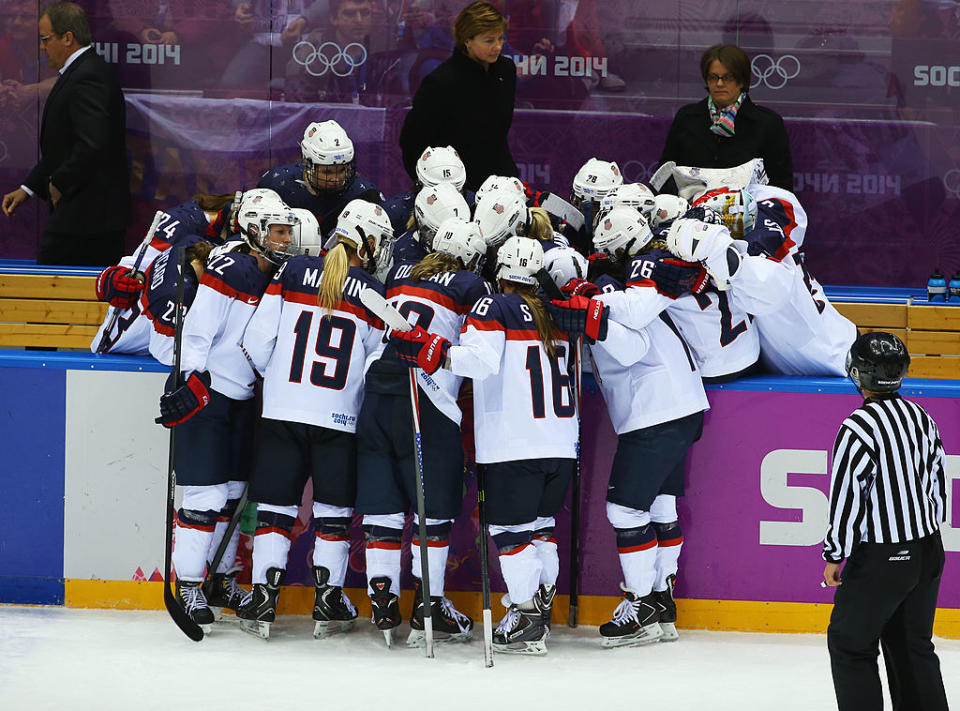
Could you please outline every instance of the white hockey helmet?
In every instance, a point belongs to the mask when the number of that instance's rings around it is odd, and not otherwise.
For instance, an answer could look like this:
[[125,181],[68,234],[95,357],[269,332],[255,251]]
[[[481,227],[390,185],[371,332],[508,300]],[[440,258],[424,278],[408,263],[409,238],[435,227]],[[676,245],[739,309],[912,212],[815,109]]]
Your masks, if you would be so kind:
[[463,189],[466,179],[466,170],[465,166],[456,150],[452,146],[434,147],[428,146],[421,155],[416,164],[416,174],[421,186],[433,186],[443,183],[450,183],[459,191]]
[[345,131],[336,121],[329,120],[321,123],[313,122],[308,125],[300,145],[305,183],[314,193],[340,193],[348,187],[355,175],[355,155],[353,143]]
[[417,194],[414,204],[414,216],[421,245],[429,252],[433,250],[433,239],[441,223],[450,218],[458,218],[462,220],[469,220],[470,216],[469,207],[465,199],[452,183],[441,183],[436,185],[424,187]]
[[732,236],[736,239],[742,238],[745,233],[752,230],[756,221],[757,211],[756,201],[746,190],[733,188],[721,187],[706,192],[694,201],[693,206],[701,206],[706,207],[721,215]]
[[625,206],[635,208],[648,217],[654,206],[655,193],[642,183],[625,183],[616,187],[600,200],[600,210],[598,215],[619,206]]
[[502,244],[509,236],[525,234],[529,226],[531,219],[529,209],[523,196],[512,190],[486,193],[476,204],[474,212],[474,220],[479,226],[488,247],[492,247]]
[[315,215],[309,210],[302,208],[292,208],[300,223],[294,228],[294,240],[298,245],[300,254],[318,256],[322,249],[323,242],[318,221]]
[[509,192],[514,191],[526,200],[526,191],[521,181],[517,177],[491,175],[486,178],[477,190],[475,194],[475,203],[478,203],[485,194],[493,192]]
[[499,249],[497,255],[497,263],[496,278],[498,285],[500,280],[504,280],[525,285],[533,286],[539,284],[535,276],[543,267],[544,257],[543,250],[539,240],[525,237],[513,236],[506,240]]
[[433,241],[433,251],[459,258],[465,268],[475,271],[479,271],[482,259],[486,252],[486,245],[479,227],[476,223],[455,217],[445,219],[439,227]]
[[598,252],[617,258],[624,255],[629,256],[636,254],[648,244],[653,236],[647,221],[640,212],[633,208],[627,207],[616,207],[602,217],[594,231],[593,238],[594,247]]
[[567,247],[555,247],[546,251],[544,255],[544,267],[558,287],[562,287],[573,279],[582,279],[586,278],[589,265],[587,259],[573,248]]
[[623,184],[623,177],[616,162],[600,160],[594,157],[585,162],[573,179],[572,194],[572,200],[581,202],[586,201],[599,201],[617,187]]
[[355,248],[359,257],[363,260],[365,269],[372,273],[376,269],[378,261],[386,257],[389,250],[382,247],[391,244],[393,237],[392,225],[386,212],[380,205],[360,199],[354,199],[349,202],[338,217],[335,233],[338,242],[343,241],[347,242]]
[[[288,258],[298,253],[294,238],[293,229],[298,223],[298,218],[273,190],[259,188],[244,193],[237,215],[238,230],[250,247],[275,264],[280,264]],[[270,225],[281,225],[288,226],[292,229],[284,242],[271,237]]]
[[664,223],[676,219],[686,213],[690,206],[688,202],[683,198],[674,195],[666,194],[661,194],[654,197],[654,206],[649,215],[649,221],[651,229],[655,229]]

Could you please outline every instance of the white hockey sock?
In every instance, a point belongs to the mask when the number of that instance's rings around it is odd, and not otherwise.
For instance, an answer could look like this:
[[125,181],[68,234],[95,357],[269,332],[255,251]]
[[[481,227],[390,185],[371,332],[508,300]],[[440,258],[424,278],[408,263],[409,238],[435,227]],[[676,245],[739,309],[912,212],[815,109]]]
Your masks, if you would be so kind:
[[683,541],[682,530],[677,522],[670,523],[654,523],[658,539],[656,566],[656,577],[653,588],[659,592],[667,589],[667,578],[671,575],[676,575],[678,570],[678,563]]
[[535,547],[542,566],[540,578],[540,584],[555,585],[559,575],[559,564],[558,545],[554,533],[555,521],[553,517],[548,518],[538,518],[535,523],[534,536],[532,542]]
[[[445,577],[449,548],[449,535],[452,521],[426,518],[427,529],[430,597],[442,597],[445,589]],[[411,564],[411,571],[414,577],[422,580],[422,565],[420,553],[419,528],[418,518],[414,514],[413,523],[413,536],[411,544],[412,559]]]
[[217,514],[215,510],[202,511],[179,509],[172,559],[178,578],[188,581],[203,581],[210,542],[214,535]]
[[535,595],[540,585],[542,565],[534,545],[529,543],[522,546],[500,554],[499,558],[502,576],[506,585],[508,593],[512,602],[518,604],[528,601]]
[[[368,582],[377,577],[388,577],[391,582],[391,593],[400,596],[401,550],[401,541],[405,516],[401,513],[384,515],[364,515],[363,524],[366,540],[366,565]],[[372,589],[368,584],[368,593],[372,595]]]
[[313,565],[327,568],[330,575],[328,585],[343,587],[349,560],[350,545],[349,538],[349,528],[353,511],[352,508],[338,507],[315,502],[313,506],[315,533],[315,542],[313,558]]
[[[207,557],[208,562],[212,562],[214,557],[232,518],[235,513],[241,497],[246,487],[246,482],[236,481],[230,481],[225,485],[219,485],[219,487],[226,487],[227,500],[224,506],[220,509]],[[216,570],[209,572],[226,573],[235,565],[240,532],[240,528],[238,524],[234,530]]]
[[657,547],[657,540],[654,528],[650,521],[650,513],[616,504],[607,501],[607,518],[615,528],[619,558],[624,577],[624,584],[642,597],[651,592],[656,573]]
[[254,538],[252,580],[253,584],[267,584],[266,573],[269,568],[286,569],[287,560],[292,541],[292,530],[298,511],[298,506],[282,506],[258,504],[257,527]]
[[634,550],[627,552],[620,548],[619,558],[624,577],[625,585],[642,597],[650,593],[653,588],[656,574],[657,548],[656,540],[655,538],[644,547],[638,547]]

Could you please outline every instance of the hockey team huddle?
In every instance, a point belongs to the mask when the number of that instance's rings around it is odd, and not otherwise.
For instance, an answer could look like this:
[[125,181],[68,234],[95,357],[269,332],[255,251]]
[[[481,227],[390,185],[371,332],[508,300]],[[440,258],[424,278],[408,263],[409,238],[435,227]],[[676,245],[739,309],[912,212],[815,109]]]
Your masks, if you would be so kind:
[[[419,159],[414,190],[387,200],[354,170],[354,145],[340,124],[330,121],[308,125],[301,144],[302,161],[266,172],[255,189],[214,200],[209,196],[158,213],[139,250],[98,277],[98,297],[114,306],[91,347],[100,352],[149,354],[172,367],[178,311],[183,314],[179,364],[160,399],[160,424],[177,428],[174,468],[182,493],[173,555],[179,601],[192,620],[206,629],[223,608],[233,609],[245,631],[267,638],[276,610],[304,485],[313,479],[315,637],[347,631],[358,614],[344,590],[352,516],[362,516],[372,620],[390,642],[400,624],[401,541],[407,514],[414,511],[414,549],[425,529],[426,555],[412,554],[415,597],[407,644],[423,644],[425,605],[436,641],[469,640],[474,623],[443,595],[449,534],[462,505],[465,452],[460,421],[471,408],[482,517],[499,555],[507,612],[492,635],[494,651],[545,655],[560,565],[554,523],[579,464],[579,374],[594,373],[618,438],[606,501],[623,575],[623,599],[599,630],[604,647],[677,640],[673,587],[683,538],[675,499],[683,494],[685,453],[700,437],[708,403],[703,385],[757,372],[845,376],[844,360],[857,328],[835,310],[803,262],[806,214],[793,193],[767,185],[760,160],[727,171],[667,166],[647,184],[625,184],[616,163],[590,158],[575,176],[569,202],[508,177],[490,176],[475,193],[463,192],[466,170],[452,147],[427,148]],[[245,490],[257,507],[251,592],[236,583],[236,526],[217,565],[210,566]],[[655,193],[672,176],[679,195]],[[254,385],[262,377],[262,412],[256,412]],[[425,562],[430,595],[421,590]]]

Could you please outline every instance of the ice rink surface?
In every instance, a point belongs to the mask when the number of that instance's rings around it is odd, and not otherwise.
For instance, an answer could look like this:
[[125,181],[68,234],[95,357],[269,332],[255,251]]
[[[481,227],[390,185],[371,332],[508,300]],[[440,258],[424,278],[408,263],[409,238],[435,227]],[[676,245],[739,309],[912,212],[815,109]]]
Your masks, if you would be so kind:
[[[207,710],[257,708],[290,708],[455,710],[572,709],[590,711],[657,709],[708,711],[766,709],[806,711],[835,708],[824,636],[683,631],[679,642],[641,648],[601,649],[595,627],[570,628],[555,626],[547,657],[496,656],[494,669],[484,669],[480,639],[467,644],[438,646],[435,660],[424,659],[422,650],[405,648],[406,622],[400,628],[400,646],[387,650],[381,634],[362,618],[351,633],[319,641],[312,639],[312,621],[305,616],[280,617],[266,643],[242,632],[233,621],[221,623],[200,643],[189,642],[162,611],[110,611],[0,606],[0,710],[63,711],[200,708]],[[960,640],[936,639],[949,699],[960,707]]]

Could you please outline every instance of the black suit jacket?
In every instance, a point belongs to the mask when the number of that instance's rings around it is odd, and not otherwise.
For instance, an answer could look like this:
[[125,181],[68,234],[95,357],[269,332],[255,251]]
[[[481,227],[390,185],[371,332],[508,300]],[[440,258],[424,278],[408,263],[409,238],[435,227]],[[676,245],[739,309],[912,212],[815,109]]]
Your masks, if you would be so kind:
[[80,55],[57,80],[45,102],[40,131],[40,159],[24,183],[39,196],[49,199],[48,183],[52,182],[63,195],[56,208],[52,207],[46,231],[57,233],[97,233],[126,230],[130,220],[130,196],[125,141],[125,103],[120,85],[107,64],[92,47]]
[[735,136],[721,137],[709,130],[712,123],[706,98],[699,102],[681,107],[675,116],[659,164],[672,159],[677,165],[707,168],[728,168],[737,166],[757,157],[763,158],[770,184],[791,191],[793,190],[793,168],[789,142],[782,118],[770,109],[756,105],[746,96],[739,109],[735,121]]
[[414,97],[412,109],[406,116],[399,139],[405,168],[416,183],[416,161],[428,145],[436,147],[452,145],[458,152],[467,170],[466,189],[475,190],[490,175],[518,176],[519,172],[509,150],[508,134],[513,119],[516,82],[516,68],[513,62],[502,54],[486,72],[481,64],[471,59],[461,52],[455,51],[452,56],[424,78]]

